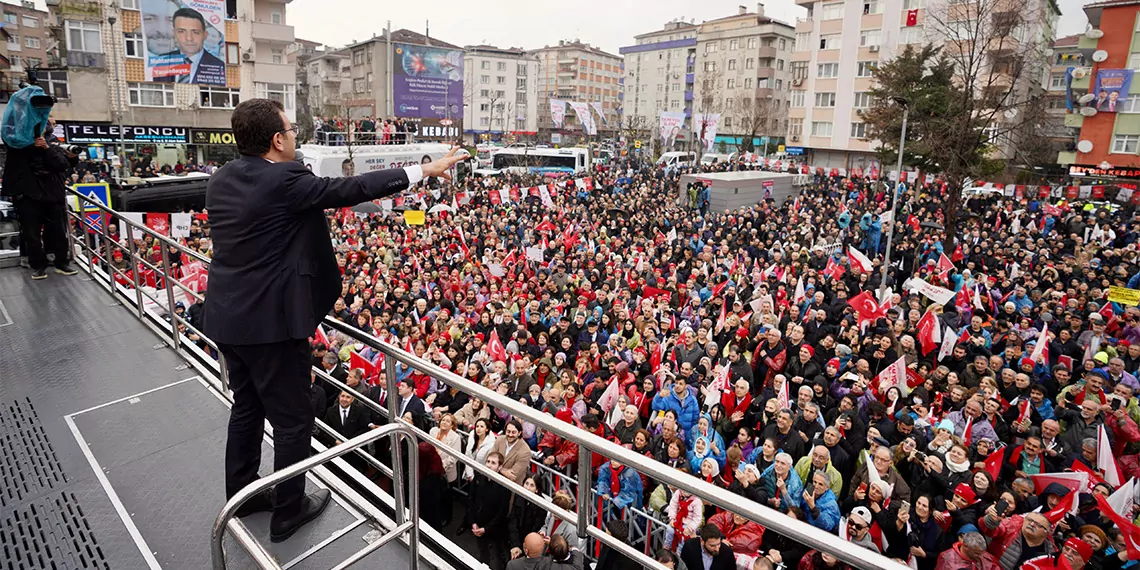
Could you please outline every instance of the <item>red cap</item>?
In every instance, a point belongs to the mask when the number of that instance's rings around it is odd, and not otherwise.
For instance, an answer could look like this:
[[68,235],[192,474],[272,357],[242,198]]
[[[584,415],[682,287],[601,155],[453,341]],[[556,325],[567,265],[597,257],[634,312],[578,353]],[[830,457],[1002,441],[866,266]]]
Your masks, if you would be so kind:
[[970,504],[974,503],[976,499],[976,494],[970,486],[965,483],[959,483],[954,490],[954,494],[963,497]]
[[1067,546],[1077,551],[1083,560],[1086,562],[1093,556],[1093,548],[1088,544],[1079,538],[1075,537],[1071,537],[1064,542],[1064,546]]

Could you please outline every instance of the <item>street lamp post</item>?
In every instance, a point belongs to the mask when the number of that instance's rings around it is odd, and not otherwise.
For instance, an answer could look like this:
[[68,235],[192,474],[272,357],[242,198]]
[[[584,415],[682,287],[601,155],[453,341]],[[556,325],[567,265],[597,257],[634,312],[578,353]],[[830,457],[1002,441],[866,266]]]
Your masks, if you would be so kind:
[[[123,123],[123,110],[121,98],[121,85],[119,81],[119,71],[120,60],[117,56],[117,52],[113,49],[111,53],[113,60],[110,64],[113,70],[113,80],[114,87],[111,102],[117,122],[119,141],[118,154],[120,162],[120,181],[124,183],[130,171],[126,162],[125,141],[125,137]],[[118,20],[116,16],[112,15],[107,18],[108,25],[113,28]]]
[[878,297],[881,301],[887,292],[887,277],[894,231],[897,225],[895,213],[899,191],[901,184],[903,160],[909,110],[908,100],[900,96],[895,96],[890,99],[903,109],[903,115],[901,132],[899,144],[897,166],[896,170],[898,178],[892,192],[891,203],[891,225],[888,233],[886,247],[881,276],[881,283]]

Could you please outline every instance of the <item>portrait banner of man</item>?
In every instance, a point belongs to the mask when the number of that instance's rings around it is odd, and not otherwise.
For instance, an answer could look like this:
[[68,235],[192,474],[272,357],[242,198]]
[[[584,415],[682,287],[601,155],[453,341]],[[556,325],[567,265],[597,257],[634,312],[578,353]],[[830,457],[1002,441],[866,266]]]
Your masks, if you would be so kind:
[[144,41],[146,80],[156,82],[226,86],[225,47],[225,24],[226,0],[141,0],[142,30]]
[[1117,104],[1128,97],[1133,71],[1130,69],[1099,69],[1095,79],[1094,92],[1096,109],[1100,112],[1117,112]]

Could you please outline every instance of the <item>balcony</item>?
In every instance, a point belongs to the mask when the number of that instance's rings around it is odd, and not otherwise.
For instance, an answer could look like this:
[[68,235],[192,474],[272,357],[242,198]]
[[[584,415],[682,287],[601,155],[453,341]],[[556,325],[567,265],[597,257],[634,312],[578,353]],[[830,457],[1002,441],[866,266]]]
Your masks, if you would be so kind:
[[72,51],[67,51],[67,66],[70,68],[106,68],[105,55],[101,53],[95,53]]
[[285,64],[277,64],[262,62],[256,62],[254,68],[254,81],[264,83],[291,84],[295,82],[295,70],[294,66]]
[[695,80],[695,74],[692,72],[688,72],[685,76],[685,82],[688,86],[689,85],[693,84]]
[[684,95],[684,99],[686,102],[690,102],[693,100],[694,96],[692,91],[686,91]]
[[1058,153],[1057,162],[1058,164],[1065,165],[1073,164],[1077,162],[1077,153],[1074,151],[1062,151]]
[[289,44],[293,43],[295,38],[293,26],[275,24],[264,22],[252,22],[252,34],[254,41],[258,40],[276,43]]
[[577,63],[577,58],[558,58],[557,63],[561,65],[567,64],[572,65]]
[[1083,124],[1084,116],[1079,113],[1067,113],[1064,118],[1064,126],[1074,128],[1081,128]]
[[758,58],[763,59],[767,58],[771,59],[776,57],[777,53],[776,47],[770,47],[763,47],[759,48]]

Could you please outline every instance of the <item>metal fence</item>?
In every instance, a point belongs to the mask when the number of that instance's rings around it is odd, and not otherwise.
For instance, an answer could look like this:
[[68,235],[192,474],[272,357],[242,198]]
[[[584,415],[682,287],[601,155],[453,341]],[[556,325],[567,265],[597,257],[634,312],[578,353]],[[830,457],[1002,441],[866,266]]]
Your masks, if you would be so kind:
[[[340,458],[354,452],[393,481],[396,522],[390,520],[374,506],[353,504],[377,520],[387,520],[389,533],[406,534],[413,569],[421,561],[416,554],[419,531],[439,538],[435,530],[413,523],[405,528],[404,523],[419,518],[405,514],[401,445],[394,445],[390,468],[364,451],[366,444],[385,435],[405,434],[418,442],[423,441],[565,521],[573,523],[593,554],[603,544],[650,568],[663,568],[649,555],[662,544],[667,524],[653,514],[633,507],[615,515],[632,522],[633,533],[629,542],[620,541],[606,533],[593,486],[592,453],[615,459],[658,482],[696,495],[704,503],[739,514],[776,532],[863,569],[902,570],[907,567],[819,529],[610,442],[468,380],[327,316],[323,325],[384,356],[388,394],[396,394],[396,363],[427,375],[440,384],[457,389],[493,407],[578,445],[577,477],[532,461],[532,471],[544,478],[550,489],[567,489],[576,495],[576,513],[561,509],[545,496],[536,495],[399,418],[391,421],[400,427],[371,438],[368,433],[329,450],[314,441],[321,454],[298,466],[298,472],[313,469],[337,492],[352,496],[356,493],[325,468],[327,462],[339,466],[346,477],[378,496],[388,496]],[[176,299],[203,300],[193,285],[184,283],[170,272],[172,256],[208,267],[210,259],[73,191],[78,200],[78,211],[68,211],[71,228],[68,237],[78,264],[122,305],[134,305],[137,316],[187,358],[223,392],[228,394],[228,373],[215,344],[176,310]],[[391,418],[397,418],[396,398],[388,398],[386,405],[370,400],[356,390],[318,371],[325,380],[354,395],[362,404]],[[239,526],[226,517],[240,504],[234,499],[219,516],[218,533]],[[145,238],[158,246],[159,253],[139,251],[135,238]],[[108,230],[110,223],[118,223],[124,243],[113,240]],[[235,534],[257,556],[258,545],[246,543],[239,528]],[[115,248],[123,248],[123,263],[113,261]],[[330,427],[318,421],[320,430],[336,435]],[[262,480],[252,485],[262,488],[273,483]],[[279,473],[269,477],[275,480],[286,478]],[[244,498],[256,492],[241,493]]]

